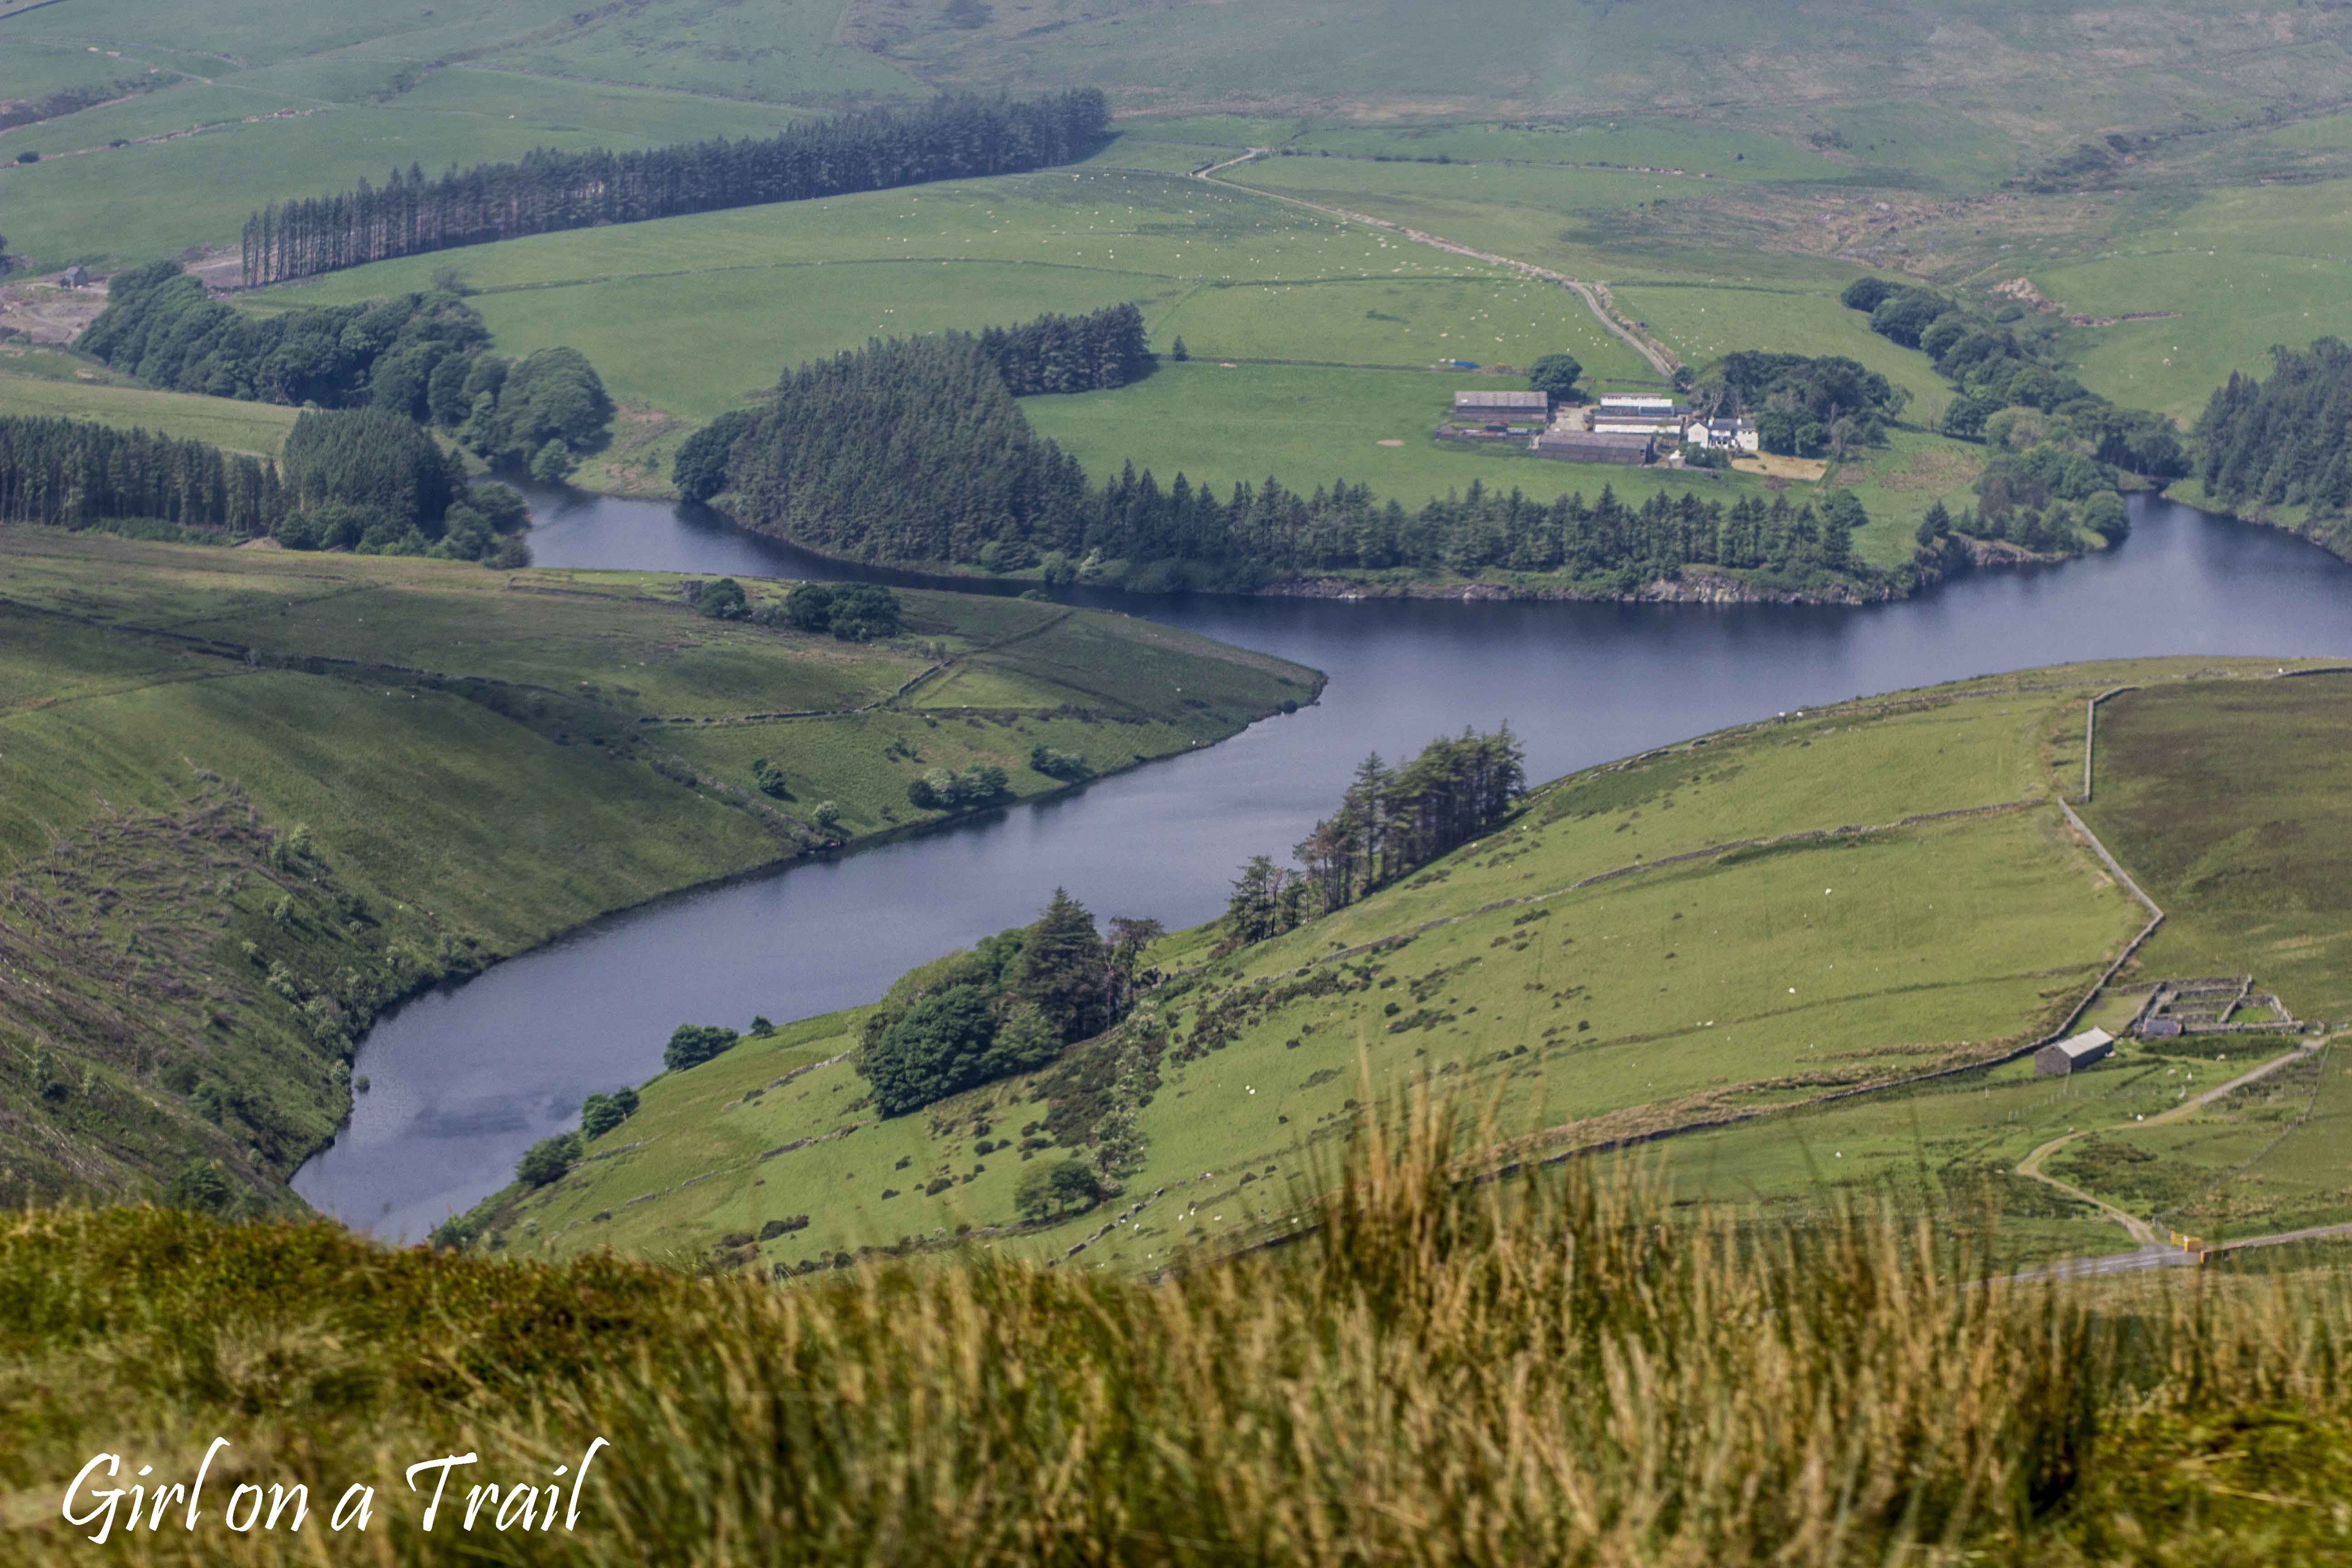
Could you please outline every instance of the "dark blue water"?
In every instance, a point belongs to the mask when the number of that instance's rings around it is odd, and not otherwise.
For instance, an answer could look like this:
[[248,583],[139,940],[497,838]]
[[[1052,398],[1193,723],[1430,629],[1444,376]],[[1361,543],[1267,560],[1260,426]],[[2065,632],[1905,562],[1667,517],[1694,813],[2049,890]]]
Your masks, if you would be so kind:
[[[1321,668],[1331,680],[1319,704],[1208,749],[1095,784],[1078,794],[834,861],[677,898],[606,921],[401,1009],[369,1034],[356,1068],[373,1081],[346,1131],[299,1173],[295,1188],[317,1206],[387,1237],[417,1236],[503,1183],[529,1142],[572,1124],[583,1094],[650,1077],[675,1024],[793,1018],[871,1000],[905,968],[1032,916],[1059,884],[1100,914],[1149,915],[1178,927],[1217,912],[1234,868],[1253,853],[1285,851],[1329,809],[1353,765],[1370,749],[1396,758],[1441,733],[1508,719],[1523,738],[1536,779],[1748,719],[1833,700],[2047,663],[2153,654],[2352,655],[2352,568],[2287,535],[2141,499],[2127,542],[2102,556],[2056,566],[1975,574],[1915,601],[1863,609],[1095,596],[1101,603]],[[536,495],[532,548],[541,564],[838,578],[845,570],[735,529],[712,514],[593,497]]]

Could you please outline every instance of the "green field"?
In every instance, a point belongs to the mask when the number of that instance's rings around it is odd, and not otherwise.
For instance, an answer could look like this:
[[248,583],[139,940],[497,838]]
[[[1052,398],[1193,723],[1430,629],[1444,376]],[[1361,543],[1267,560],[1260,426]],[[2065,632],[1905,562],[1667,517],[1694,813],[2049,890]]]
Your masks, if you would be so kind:
[[2273,343],[2304,346],[2317,337],[2352,332],[2352,180],[2217,190],[2201,194],[2183,211],[2150,214],[2148,220],[2112,237],[2110,252],[2097,258],[2034,270],[2031,276],[2045,295],[2072,312],[2101,319],[2156,311],[2168,319],[2128,321],[2078,331],[2074,345],[2084,383],[2121,402],[2154,407],[2188,422],[2201,411],[2210,393],[2234,372],[2263,373]]
[[[0,874],[25,921],[0,936],[26,985],[0,994],[0,1020],[27,1047],[0,1064],[0,1081],[62,1085],[0,1124],[8,1195],[149,1195],[189,1157],[219,1158],[259,1202],[331,1131],[348,1103],[350,1037],[383,1001],[443,973],[466,973],[594,916],[693,883],[942,817],[908,804],[907,782],[932,766],[1003,765],[1018,798],[1064,787],[1026,765],[1041,742],[1108,772],[1222,737],[1317,687],[1313,673],[1144,623],[1013,599],[909,593],[906,635],[869,646],[696,616],[671,577],[625,574],[517,573],[401,559],[139,544],[105,536],[6,530],[0,624]],[[784,773],[784,797],[759,793],[751,764],[761,755]],[[263,985],[271,963],[286,966],[290,993]]]
[[234,451],[274,457],[299,411],[289,407],[158,391],[140,386],[91,361],[58,351],[0,343],[0,416],[73,418],[128,428],[150,428],[178,438],[196,440]]
[[[443,0],[436,5],[363,6],[342,0],[294,13],[245,0],[163,19],[132,0],[78,0],[68,15],[43,7],[0,16],[0,100],[158,75],[172,86],[0,133],[0,188],[12,248],[45,268],[76,260],[142,261],[198,245],[235,245],[246,215],[267,203],[382,181],[389,168],[516,158],[536,146],[620,148],[768,133],[815,108],[920,95],[921,86],[890,65],[835,42],[845,0],[802,0],[753,13],[712,0],[666,0],[655,6],[583,13],[551,0]],[[43,154],[35,166],[8,161],[26,149]]]

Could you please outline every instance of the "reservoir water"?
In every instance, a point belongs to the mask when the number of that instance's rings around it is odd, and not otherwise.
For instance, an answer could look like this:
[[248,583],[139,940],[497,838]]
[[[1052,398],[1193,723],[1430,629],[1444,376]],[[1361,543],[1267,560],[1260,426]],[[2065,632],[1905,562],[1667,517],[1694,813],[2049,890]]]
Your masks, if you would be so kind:
[[[415,1238],[503,1184],[529,1143],[574,1123],[583,1095],[651,1077],[675,1025],[794,1018],[871,1000],[909,966],[1033,916],[1060,885],[1100,915],[1149,915],[1176,928],[1216,914],[1238,865],[1256,852],[1281,856],[1332,807],[1354,764],[1370,750],[1396,760],[1439,734],[1507,719],[1522,737],[1534,780],[1726,725],[1824,701],[2036,665],[2157,654],[2352,655],[2352,568],[2290,536],[2140,497],[2128,540],[2103,555],[2062,565],[1978,574],[1907,602],[1863,608],[1288,600],[1218,596],[1068,595],[1320,668],[1331,679],[1319,703],[1206,749],[919,838],[668,899],[586,927],[467,983],[416,997],[375,1026],[354,1068],[373,1080],[345,1131],[297,1174],[295,1189],[317,1207],[388,1238]],[[699,510],[580,495],[534,494],[533,551],[541,564],[826,578],[861,574],[749,533]]]

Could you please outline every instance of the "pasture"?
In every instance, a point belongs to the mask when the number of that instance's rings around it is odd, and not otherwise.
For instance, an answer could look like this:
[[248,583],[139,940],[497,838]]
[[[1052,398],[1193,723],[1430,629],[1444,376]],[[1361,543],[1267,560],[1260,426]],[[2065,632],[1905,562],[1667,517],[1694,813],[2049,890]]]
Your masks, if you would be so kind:
[[[1213,927],[1174,934],[1154,957],[1175,979],[1145,1004],[1167,1042],[1140,1123],[1149,1145],[1129,1194],[1168,1194],[1088,1251],[1112,1267],[1148,1267],[1185,1247],[1236,1237],[1281,1211],[1349,1131],[1364,1100],[1425,1074],[1470,1114],[1497,1118],[1483,1135],[1563,1147],[1756,1109],[1993,1055],[2051,1026],[2142,920],[2062,828],[2049,800],[2048,740],[2113,668],[2044,672],[1791,715],[1544,786],[1501,832],[1352,907],[1222,960],[1210,955]],[[1066,1246],[1107,1216],[1011,1231],[1013,1182],[1042,1148],[977,1150],[976,1141],[1033,1134],[1034,1079],[977,1089],[919,1115],[875,1121],[850,1062],[856,1014],[808,1021],[644,1088],[644,1108],[555,1185],[485,1209],[512,1250],[554,1257],[606,1245],[685,1265],[732,1233],[805,1212],[810,1225],[761,1248],[776,1261],[973,1227],[974,1244],[1028,1257]],[[1953,1100],[1950,1163],[1974,1170],[1995,1136],[2031,1132],[2008,1089],[1998,1115]],[[1853,836],[1673,858],[1743,840],[1978,807],[1996,810]],[[1794,1184],[1785,1141],[1773,1155],[1708,1155],[1727,1184]],[[1874,1149],[1894,1151],[1916,1119],[1902,1100],[1868,1098],[1853,1111],[1871,1126]],[[2035,1212],[2032,1246],[2097,1246],[2100,1228]],[[1651,868],[1579,886],[1595,874],[1638,862]]]
[[2068,344],[2084,384],[2115,399],[2192,420],[2231,372],[2264,374],[2273,344],[2303,347],[2317,337],[2352,333],[2352,179],[2208,190],[2181,209],[2157,210],[2108,237],[2105,255],[2034,270],[2031,276],[2045,295],[2070,312],[2102,319],[2148,313],[2158,317],[2078,329]]
[[75,355],[18,344],[0,344],[0,416],[79,419],[125,428],[145,428],[180,438],[202,441],[232,451],[274,457],[299,412],[289,407],[158,391],[131,384],[102,365]]
[[[0,187],[11,250],[39,267],[125,264],[173,255],[191,246],[236,247],[247,214],[268,203],[376,183],[414,163],[436,174],[450,163],[518,158],[536,146],[627,148],[772,133],[798,114],[782,107],[644,89],[621,82],[575,83],[463,64],[431,70],[408,86],[416,60],[396,56],[302,60],[236,70],[199,51],[127,47],[100,68],[80,44],[42,43],[45,13],[0,23],[0,100],[15,93],[15,61],[64,53],[102,80],[154,71],[177,77],[182,85],[0,132]],[[79,30],[100,26],[98,6],[79,11]],[[123,26],[142,38],[161,30],[125,17]],[[12,161],[25,150],[42,154],[34,165]],[[18,39],[28,33],[37,40],[20,56]]]

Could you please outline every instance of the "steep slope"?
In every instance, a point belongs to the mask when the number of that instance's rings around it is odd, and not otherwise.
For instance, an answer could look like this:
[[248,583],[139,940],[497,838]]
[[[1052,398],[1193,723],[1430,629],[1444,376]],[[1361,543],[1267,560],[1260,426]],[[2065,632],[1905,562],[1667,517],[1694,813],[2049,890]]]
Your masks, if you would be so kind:
[[[287,1203],[282,1179],[332,1131],[348,1104],[352,1039],[387,1002],[442,977],[469,973],[603,912],[698,882],[949,817],[953,808],[916,809],[907,785],[930,770],[1002,769],[1004,801],[1067,787],[1029,763],[1040,745],[1104,773],[1220,737],[1317,689],[1313,672],[1122,617],[1000,598],[908,593],[903,633],[868,643],[695,614],[675,577],[484,570],[426,561],[142,544],[100,536],[5,529],[0,546],[0,1200],[151,1196],[176,1180],[205,1206]],[[780,599],[786,584],[751,584],[754,603]],[[1198,706],[1160,696],[1181,685]]]

